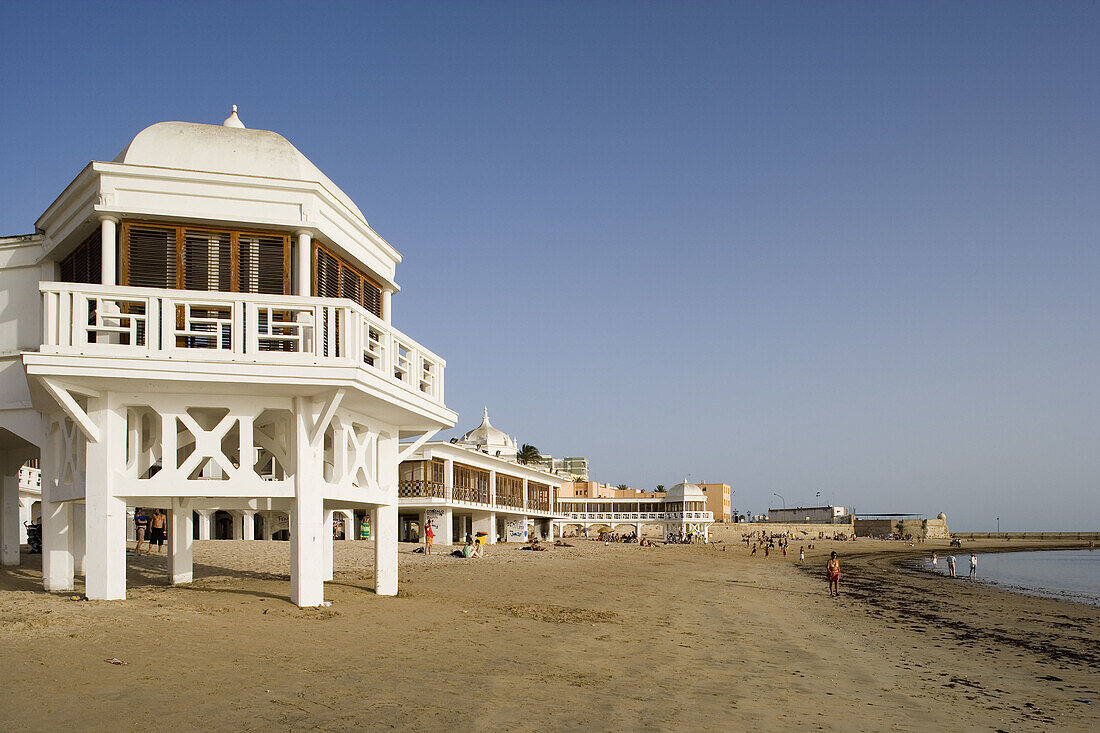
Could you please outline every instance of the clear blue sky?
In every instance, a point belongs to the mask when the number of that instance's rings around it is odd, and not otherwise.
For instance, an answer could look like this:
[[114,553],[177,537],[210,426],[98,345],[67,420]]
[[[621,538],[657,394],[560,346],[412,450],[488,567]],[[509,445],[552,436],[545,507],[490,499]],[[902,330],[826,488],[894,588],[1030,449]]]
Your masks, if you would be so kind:
[[164,119],[219,123],[235,102],[246,125],[283,133],[358,203],[373,226],[403,253],[394,323],[447,359],[447,394],[464,430],[474,426],[487,403],[498,426],[554,455],[588,455],[596,479],[646,488],[682,479],[730,482],[740,510],[814,502],[816,492],[864,512],[947,512],[952,528],[1043,528],[1098,529],[1100,520],[1100,8],[1096,3],[416,3],[5,3],[0,8],[6,43],[0,76],[5,112],[0,119],[0,234],[23,233],[89,159],[111,159],[141,128]]

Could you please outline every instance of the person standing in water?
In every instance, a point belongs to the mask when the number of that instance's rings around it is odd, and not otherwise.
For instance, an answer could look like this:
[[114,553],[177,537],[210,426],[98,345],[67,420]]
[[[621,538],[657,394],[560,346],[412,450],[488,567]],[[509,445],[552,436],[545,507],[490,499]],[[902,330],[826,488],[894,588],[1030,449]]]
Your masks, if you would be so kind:
[[947,559],[948,569],[950,577],[955,578],[956,576],[955,565],[956,567],[956,559],[954,555],[950,555]]
[[937,567],[938,559],[937,553],[933,552],[931,556],[931,563],[933,571],[936,571]]
[[976,554],[972,552],[969,559],[969,578],[972,580],[976,579],[977,567],[977,559]]
[[830,596],[839,596],[839,588],[840,566],[839,560],[836,551],[832,551],[827,566],[827,571],[829,586]]

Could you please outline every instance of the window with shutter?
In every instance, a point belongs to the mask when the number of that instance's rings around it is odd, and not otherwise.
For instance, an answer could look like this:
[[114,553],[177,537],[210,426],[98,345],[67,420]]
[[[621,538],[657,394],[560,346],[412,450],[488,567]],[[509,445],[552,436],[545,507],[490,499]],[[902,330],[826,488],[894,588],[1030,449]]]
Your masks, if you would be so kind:
[[60,277],[62,282],[93,284],[102,284],[100,233],[98,229],[85,240],[68,256],[60,264]]
[[285,234],[124,222],[122,226],[121,280],[124,285],[209,291],[285,294],[289,292],[289,259],[290,237]]
[[381,318],[381,289],[379,285],[353,265],[335,255],[320,245],[314,244],[314,294],[321,297],[344,298],[352,300],[377,316]]

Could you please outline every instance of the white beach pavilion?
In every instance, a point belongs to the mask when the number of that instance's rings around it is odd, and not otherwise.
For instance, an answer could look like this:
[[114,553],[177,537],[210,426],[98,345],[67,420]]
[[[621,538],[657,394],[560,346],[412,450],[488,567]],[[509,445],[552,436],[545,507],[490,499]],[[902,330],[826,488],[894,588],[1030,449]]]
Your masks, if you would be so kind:
[[37,221],[33,235],[0,238],[0,290],[5,302],[0,329],[0,445],[4,478],[0,533],[3,564],[19,563],[19,467],[39,456],[42,470],[43,580],[46,590],[69,590],[81,572],[89,599],[125,598],[127,504],[170,513],[168,571],[173,584],[191,581],[193,512],[285,512],[290,516],[291,600],[302,607],[323,603],[323,580],[331,578],[333,510],[370,512],[376,551],[376,592],[396,594],[399,440],[454,426],[456,415],[444,406],[444,361],[391,326],[391,302],[399,253],[372,230],[355,204],[285,138],[273,132],[245,129],[235,110],[222,126],[165,121],[142,130],[113,161],[89,163]]
[[[425,523],[432,522],[438,545],[462,542],[466,535],[484,531],[489,544],[495,544],[498,537],[507,542],[525,542],[531,537],[554,540],[554,522],[564,518],[556,509],[556,497],[562,485],[568,481],[537,464],[524,465],[517,462],[516,441],[490,423],[487,408],[480,425],[452,442],[427,442],[408,455],[401,465],[399,491],[402,540],[423,540]],[[418,524],[419,535],[413,535],[411,528]]]

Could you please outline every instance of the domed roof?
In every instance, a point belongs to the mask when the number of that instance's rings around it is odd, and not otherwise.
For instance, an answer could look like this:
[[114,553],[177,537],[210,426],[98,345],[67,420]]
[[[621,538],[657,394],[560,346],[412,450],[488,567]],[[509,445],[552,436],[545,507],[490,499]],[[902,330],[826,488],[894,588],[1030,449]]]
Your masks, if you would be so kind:
[[496,450],[500,450],[504,454],[514,455],[516,451],[515,441],[505,433],[492,425],[489,420],[488,412],[486,407],[483,414],[483,421],[479,426],[463,435],[459,442],[464,444],[475,445],[492,453]]
[[669,489],[666,496],[666,501],[697,501],[706,499],[706,495],[702,488],[697,485],[689,483],[685,481],[678,484]]
[[234,108],[232,115],[221,125],[171,121],[157,123],[142,130],[112,162],[166,168],[316,182],[322,185],[361,219],[366,220],[354,202],[283,136],[271,131],[246,129],[240,121]]

